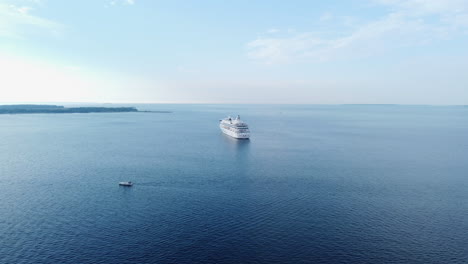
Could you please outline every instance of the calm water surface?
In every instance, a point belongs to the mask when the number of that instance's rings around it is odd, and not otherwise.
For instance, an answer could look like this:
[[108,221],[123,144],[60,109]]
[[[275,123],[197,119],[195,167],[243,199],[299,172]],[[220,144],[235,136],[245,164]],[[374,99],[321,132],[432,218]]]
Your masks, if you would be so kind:
[[[170,114],[128,113],[0,115],[0,263],[468,263],[468,107],[363,106],[139,105],[142,110],[172,110]],[[222,135],[218,127],[218,119],[238,113],[251,126],[252,138],[248,141],[237,141]],[[117,182],[128,180],[136,182],[132,188],[118,187]]]

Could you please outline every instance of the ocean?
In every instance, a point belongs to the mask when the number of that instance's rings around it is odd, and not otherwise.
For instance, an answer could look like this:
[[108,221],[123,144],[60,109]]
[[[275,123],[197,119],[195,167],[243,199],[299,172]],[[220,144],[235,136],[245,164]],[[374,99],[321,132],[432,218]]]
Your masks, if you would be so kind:
[[[167,110],[173,113],[112,113],[0,115],[0,263],[290,263],[468,263],[468,106],[334,105],[134,105],[141,110]],[[223,135],[218,126],[219,119],[239,114],[250,126],[251,140],[236,140]],[[132,181],[136,184],[131,188],[118,186],[118,181]]]

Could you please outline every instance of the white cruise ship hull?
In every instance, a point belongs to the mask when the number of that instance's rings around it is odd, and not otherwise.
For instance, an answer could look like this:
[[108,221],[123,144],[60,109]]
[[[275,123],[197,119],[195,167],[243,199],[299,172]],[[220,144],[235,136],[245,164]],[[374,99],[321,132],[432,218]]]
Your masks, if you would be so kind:
[[220,128],[223,133],[234,138],[239,139],[249,139],[250,135],[250,133],[239,133],[228,129],[223,127],[224,126],[220,125]]

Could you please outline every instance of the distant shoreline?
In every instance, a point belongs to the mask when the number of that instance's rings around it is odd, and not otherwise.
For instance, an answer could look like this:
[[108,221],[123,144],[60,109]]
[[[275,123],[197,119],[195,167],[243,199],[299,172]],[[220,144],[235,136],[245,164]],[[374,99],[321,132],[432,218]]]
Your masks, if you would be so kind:
[[43,105],[25,104],[20,105],[0,105],[0,114],[59,114],[82,113],[117,113],[132,112],[155,113],[172,113],[169,111],[140,111],[134,107],[66,107],[58,105]]

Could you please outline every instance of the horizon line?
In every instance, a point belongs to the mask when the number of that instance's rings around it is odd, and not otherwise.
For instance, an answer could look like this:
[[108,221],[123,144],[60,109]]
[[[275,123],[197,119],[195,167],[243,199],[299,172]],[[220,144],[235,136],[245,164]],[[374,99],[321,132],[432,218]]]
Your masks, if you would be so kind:
[[439,104],[417,103],[410,104],[404,103],[244,103],[234,102],[230,103],[226,102],[225,103],[221,102],[78,102],[80,101],[72,102],[48,101],[19,101],[17,102],[0,102],[1,105],[31,104],[81,104],[86,105],[93,104],[106,105],[104,104],[127,105],[132,104],[139,105],[158,104],[167,105],[171,104],[176,105],[315,105],[352,106],[418,106],[468,106],[468,104]]

